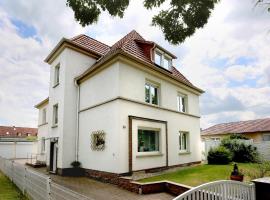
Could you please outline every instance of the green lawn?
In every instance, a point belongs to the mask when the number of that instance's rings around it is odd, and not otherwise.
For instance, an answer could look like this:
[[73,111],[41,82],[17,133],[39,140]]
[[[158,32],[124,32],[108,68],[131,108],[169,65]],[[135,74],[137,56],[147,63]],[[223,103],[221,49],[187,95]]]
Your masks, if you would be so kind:
[[[213,181],[218,180],[225,180],[229,179],[233,167],[232,163],[228,165],[202,165],[184,168],[179,170],[175,172],[172,172],[157,176],[144,179],[142,179],[138,182],[149,182],[156,181],[167,180],[187,185],[192,186],[197,186],[204,183]],[[239,170],[244,170],[242,171],[250,170],[248,171],[255,170],[256,170],[257,164],[245,163],[240,163],[239,165],[238,163]],[[244,181],[250,181],[249,177],[245,176],[244,177]]]
[[16,186],[13,184],[0,172],[0,200],[27,200],[27,198],[25,198]]

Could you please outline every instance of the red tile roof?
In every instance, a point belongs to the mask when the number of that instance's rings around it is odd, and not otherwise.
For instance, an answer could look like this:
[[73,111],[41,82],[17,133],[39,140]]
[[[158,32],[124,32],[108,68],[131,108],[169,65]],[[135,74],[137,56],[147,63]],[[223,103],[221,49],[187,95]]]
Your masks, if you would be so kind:
[[203,136],[214,135],[228,134],[233,133],[237,133],[242,134],[246,133],[265,132],[270,132],[270,118],[264,118],[266,119],[261,119],[244,121],[234,122],[218,124],[208,128],[202,131],[201,135]]
[[70,39],[70,40],[78,45],[82,46],[90,50],[91,51],[95,52],[100,55],[102,56],[106,54],[110,49],[110,46],[107,45],[92,38],[86,35],[82,34],[80,35],[79,35]]
[[[130,55],[142,61],[152,65],[156,65],[151,59],[151,53],[146,53],[151,49],[156,46],[162,49],[162,47],[151,41],[146,41],[140,34],[133,30],[125,36],[110,47],[91,38],[85,35],[80,35],[75,37],[70,40],[89,49],[89,50],[94,51],[103,56],[98,60],[96,64],[104,61],[104,60],[118,51],[121,51]],[[191,87],[202,92],[204,92],[196,87],[183,75],[174,67],[171,67],[170,71],[173,76],[178,80],[186,85]],[[165,51],[169,54],[174,58],[176,58],[174,55],[167,51]],[[80,78],[89,72],[89,68]]]
[[15,137],[21,138],[29,136],[37,136],[38,130],[37,128],[20,127],[10,126],[0,126],[0,137],[11,138],[17,138]]

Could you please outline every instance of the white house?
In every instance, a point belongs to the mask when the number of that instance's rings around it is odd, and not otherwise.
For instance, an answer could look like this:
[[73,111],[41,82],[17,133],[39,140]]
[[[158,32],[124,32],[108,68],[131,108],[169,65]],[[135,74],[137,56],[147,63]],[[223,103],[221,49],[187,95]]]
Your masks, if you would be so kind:
[[103,172],[117,174],[123,174],[141,170],[177,166],[201,162],[199,96],[204,92],[186,79],[173,65],[174,55],[154,42],[146,40],[135,31],[132,31],[112,46],[108,46],[85,35],[80,35],[70,39],[62,39],[52,51],[45,60],[50,66],[50,79],[49,98],[35,106],[39,109],[39,123],[40,151],[45,153],[47,165],[50,171],[62,174],[68,174],[72,169],[71,164],[74,160],[81,162],[81,167],[90,172]]

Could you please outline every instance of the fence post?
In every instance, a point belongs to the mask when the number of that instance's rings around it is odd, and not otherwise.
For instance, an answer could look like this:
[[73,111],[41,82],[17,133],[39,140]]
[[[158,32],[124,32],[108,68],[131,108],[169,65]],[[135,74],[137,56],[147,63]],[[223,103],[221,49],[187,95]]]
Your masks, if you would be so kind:
[[26,180],[27,176],[26,178],[27,169],[28,168],[24,167],[24,172],[23,185],[23,191],[22,191],[25,196],[26,190],[26,184],[27,184]]
[[11,172],[10,179],[12,183],[13,181],[14,167],[14,161],[12,159],[11,164]]
[[49,176],[47,179],[47,199],[50,200],[51,198],[51,179]]

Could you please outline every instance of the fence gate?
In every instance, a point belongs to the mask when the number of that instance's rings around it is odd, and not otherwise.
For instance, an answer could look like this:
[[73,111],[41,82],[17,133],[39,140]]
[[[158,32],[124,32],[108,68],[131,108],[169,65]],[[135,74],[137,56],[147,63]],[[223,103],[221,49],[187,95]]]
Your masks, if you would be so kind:
[[236,181],[224,180],[220,180],[222,181],[217,181],[204,184],[196,187],[180,195],[173,200],[255,200],[255,188],[254,184],[249,184]]

